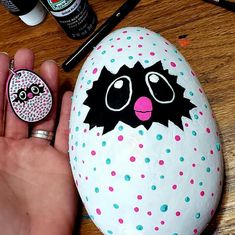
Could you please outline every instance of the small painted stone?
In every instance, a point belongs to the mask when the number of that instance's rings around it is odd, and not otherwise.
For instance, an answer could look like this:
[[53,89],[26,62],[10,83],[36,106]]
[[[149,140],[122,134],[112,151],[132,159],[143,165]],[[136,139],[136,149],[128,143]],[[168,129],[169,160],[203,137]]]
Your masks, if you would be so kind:
[[11,106],[16,115],[22,120],[26,122],[37,122],[45,118],[49,113],[52,107],[52,95],[49,88],[42,78],[35,73],[29,70],[25,69],[21,69],[14,71],[10,76],[8,82],[8,99]]
[[81,70],[74,91],[70,122],[69,153],[73,176],[82,200],[91,218],[100,230],[107,235],[196,235],[202,232],[215,213],[221,195],[223,180],[223,161],[219,136],[214,117],[205,94],[194,72],[179,51],[168,41],[159,35],[147,29],[138,27],[129,27],[115,31],[102,40],[88,57]]

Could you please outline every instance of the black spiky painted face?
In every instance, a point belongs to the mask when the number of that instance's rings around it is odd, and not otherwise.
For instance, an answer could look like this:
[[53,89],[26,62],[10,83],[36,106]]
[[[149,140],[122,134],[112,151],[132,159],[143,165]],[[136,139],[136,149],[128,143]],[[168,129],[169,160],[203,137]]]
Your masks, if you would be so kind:
[[183,127],[181,118],[184,116],[190,118],[189,111],[196,106],[184,97],[184,91],[186,90],[177,83],[177,77],[169,74],[168,70],[163,69],[161,62],[158,62],[147,68],[143,68],[141,64],[137,62],[132,69],[124,65],[121,67],[117,74],[113,74],[104,67],[102,70],[98,81],[94,82],[92,89],[87,92],[88,97],[83,104],[88,105],[90,109],[85,120],[90,126],[90,128],[96,127],[104,127],[103,133],[111,131],[119,121],[121,121],[134,128],[140,125],[144,125],[146,129],[149,129],[153,122],[157,122],[167,126],[169,121],[173,122],[177,126],[182,129]]

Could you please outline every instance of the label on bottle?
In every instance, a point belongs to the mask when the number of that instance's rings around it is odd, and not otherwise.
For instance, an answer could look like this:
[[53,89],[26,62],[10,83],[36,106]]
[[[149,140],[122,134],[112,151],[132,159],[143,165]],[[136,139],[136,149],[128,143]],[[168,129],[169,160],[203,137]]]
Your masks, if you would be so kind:
[[[67,8],[66,7],[70,4],[63,4],[63,8],[61,4],[60,6],[58,5],[52,9],[56,9],[56,10],[60,9],[60,11],[51,11],[51,14],[57,17],[63,17],[68,15],[75,11],[78,7],[81,1],[82,0],[76,0],[72,5]],[[67,1],[62,1],[65,2]],[[52,0],[48,0],[50,1]],[[71,1],[70,2],[71,4]]]
[[8,0],[1,0],[1,2],[10,12],[15,13],[19,12],[20,10],[14,3]]
[[64,9],[68,6],[74,1],[72,0],[48,0],[48,3],[53,11],[60,11]]

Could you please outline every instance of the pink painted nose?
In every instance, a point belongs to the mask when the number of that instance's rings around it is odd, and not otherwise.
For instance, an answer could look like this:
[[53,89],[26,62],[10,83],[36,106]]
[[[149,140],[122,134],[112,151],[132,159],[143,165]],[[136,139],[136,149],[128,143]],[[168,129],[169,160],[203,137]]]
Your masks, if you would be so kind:
[[135,115],[136,115],[138,119],[142,121],[146,121],[150,119],[152,115],[152,109],[153,111],[152,102],[148,97],[143,96],[139,98],[138,98],[135,103],[134,106]]
[[33,98],[33,94],[31,92],[27,94],[27,95],[29,99]]

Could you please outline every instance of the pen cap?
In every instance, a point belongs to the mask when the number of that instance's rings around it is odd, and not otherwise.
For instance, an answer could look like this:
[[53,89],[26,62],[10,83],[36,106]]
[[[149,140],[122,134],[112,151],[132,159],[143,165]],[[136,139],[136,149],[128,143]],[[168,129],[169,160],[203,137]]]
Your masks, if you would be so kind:
[[38,2],[34,8],[31,11],[24,15],[19,16],[20,19],[26,24],[30,26],[34,26],[40,24],[44,19],[47,13],[46,9],[42,6],[40,2],[38,0]]

